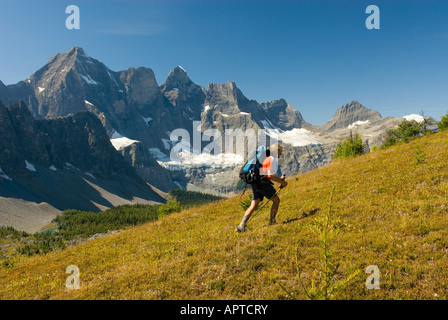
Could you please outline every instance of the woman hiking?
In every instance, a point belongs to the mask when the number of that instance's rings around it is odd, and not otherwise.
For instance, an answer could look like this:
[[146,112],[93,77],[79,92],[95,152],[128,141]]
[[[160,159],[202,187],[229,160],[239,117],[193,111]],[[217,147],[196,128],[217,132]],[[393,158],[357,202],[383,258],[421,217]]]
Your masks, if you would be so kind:
[[285,177],[282,173],[278,164],[278,159],[282,154],[283,149],[281,145],[277,144],[273,144],[269,149],[271,155],[265,158],[260,168],[260,177],[262,182],[252,185],[252,190],[253,192],[251,205],[249,207],[246,211],[241,223],[237,227],[237,232],[245,232],[247,223],[253,213],[257,210],[258,206],[265,196],[268,200],[272,200],[272,205],[270,215],[270,225],[276,224],[276,217],[278,210],[280,200],[274,187],[273,186],[274,182],[280,183],[280,188],[286,187],[288,183],[285,181]]

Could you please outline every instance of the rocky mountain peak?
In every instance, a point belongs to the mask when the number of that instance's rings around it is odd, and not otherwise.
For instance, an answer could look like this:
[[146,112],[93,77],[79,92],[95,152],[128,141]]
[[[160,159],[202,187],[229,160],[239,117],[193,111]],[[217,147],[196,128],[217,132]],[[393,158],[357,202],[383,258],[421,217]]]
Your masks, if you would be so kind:
[[178,66],[171,71],[169,77],[172,74],[177,76],[181,75],[179,76],[187,76],[187,72],[186,71],[183,67],[179,65],[180,66]]
[[335,114],[323,127],[323,131],[329,131],[349,126],[358,121],[363,121],[380,119],[381,115],[376,111],[367,108],[362,105],[357,101],[352,101],[349,103],[345,104],[338,109]]
[[3,83],[4,82],[0,81],[0,99],[7,99],[9,94],[8,89]]
[[164,84],[160,86],[161,91],[168,100],[172,106],[176,107],[179,113],[180,117],[187,121],[180,121],[184,127],[190,127],[189,122],[195,120],[199,120],[206,93],[205,89],[201,86],[195,84],[188,76],[186,71],[180,66],[178,66],[170,72]]
[[178,66],[170,72],[163,86],[163,91],[178,90],[183,89],[189,86],[193,83],[189,77],[188,76],[185,70],[180,66]]
[[225,109],[220,111],[225,111],[230,108],[235,112],[240,112],[239,107],[241,105],[247,104],[250,101],[244,95],[234,82],[230,81],[224,84],[210,84],[208,88],[206,100],[205,104],[212,106],[219,105]]
[[345,104],[336,111],[342,114],[353,113],[360,111],[358,110],[368,110],[368,109],[355,100],[354,100],[349,103]]
[[67,72],[71,69],[75,68],[81,71],[89,64],[100,64],[102,63],[88,56],[82,48],[78,47],[75,47],[64,53],[59,53],[55,55],[48,61],[46,65],[29,78],[33,81],[33,78],[39,78],[42,76],[48,75],[49,71],[51,73],[58,72],[63,73]]
[[80,46],[76,46],[72,48],[66,53],[70,54],[83,55],[85,56],[86,54],[83,48],[79,47]]
[[[119,96],[119,90],[122,90],[122,85],[119,84],[119,78],[118,74],[110,70],[101,62],[88,56],[82,48],[75,47],[64,53],[60,53],[55,55],[40,69],[23,82],[26,87],[21,89],[16,98],[28,96],[25,100],[27,102],[36,118],[52,118],[72,114],[86,110],[85,101],[89,101],[90,104],[105,103],[106,97],[111,97]],[[91,105],[87,109],[99,115],[98,111],[92,110]],[[19,89],[15,85],[14,90],[19,91]]]

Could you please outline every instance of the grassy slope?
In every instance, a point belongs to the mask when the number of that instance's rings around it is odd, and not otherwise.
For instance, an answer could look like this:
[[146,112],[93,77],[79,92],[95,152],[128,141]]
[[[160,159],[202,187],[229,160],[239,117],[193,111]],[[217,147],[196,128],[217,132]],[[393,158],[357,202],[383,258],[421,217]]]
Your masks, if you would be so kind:
[[[448,198],[448,132],[427,137],[383,151],[379,151],[350,160],[336,162],[318,170],[301,175],[298,181],[290,178],[290,185],[282,191],[279,220],[291,222],[271,227],[266,226],[269,214],[266,209],[251,222],[246,234],[236,234],[235,228],[244,213],[238,204],[238,197],[175,214],[153,222],[61,251],[24,259],[11,268],[0,268],[0,299],[242,299],[281,299],[287,296],[275,281],[296,292],[298,298],[304,298],[296,268],[295,256],[298,249],[305,282],[318,276],[313,270],[320,264],[318,241],[307,225],[327,210],[331,190],[334,185],[333,215],[345,221],[350,227],[343,230],[333,245],[334,259],[341,264],[338,277],[343,277],[353,270],[362,270],[349,285],[336,293],[335,297],[341,299],[399,299],[414,298],[423,299],[448,298]],[[365,286],[367,265],[377,265],[381,273],[381,290],[367,290]],[[81,286],[79,290],[67,290],[65,268],[70,265],[77,265],[80,270]],[[425,161],[415,165],[416,145],[426,154]],[[302,215],[314,211],[315,215]]]

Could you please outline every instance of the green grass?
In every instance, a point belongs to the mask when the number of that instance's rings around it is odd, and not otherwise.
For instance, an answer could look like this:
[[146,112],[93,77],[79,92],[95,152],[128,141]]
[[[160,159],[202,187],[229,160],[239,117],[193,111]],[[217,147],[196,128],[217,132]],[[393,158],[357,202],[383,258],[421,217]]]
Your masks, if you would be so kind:
[[0,228],[0,265],[11,266],[17,260],[18,256],[31,256],[41,254],[46,254],[52,251],[63,249],[76,243],[84,241],[92,236],[103,235],[113,231],[124,229],[131,226],[136,226],[148,222],[155,221],[167,215],[195,206],[216,201],[223,198],[207,194],[181,190],[174,190],[169,192],[169,199],[166,204],[158,205],[146,205],[138,204],[117,206],[100,213],[75,210],[67,210],[53,220],[51,224],[45,227],[43,231],[33,234],[17,231],[11,227]]
[[[338,161],[319,169],[288,180],[289,184],[280,194],[281,201],[277,226],[267,226],[269,219],[269,205],[248,224],[248,232],[241,234],[234,232],[244,213],[237,197],[182,211],[142,225],[130,227],[118,233],[43,255],[17,259],[14,263],[0,268],[0,299],[291,299],[282,286],[297,299],[305,299],[313,281],[317,284],[323,280],[322,237],[312,229],[321,222],[329,208],[330,195],[332,228],[339,230],[325,251],[332,273],[326,277],[333,299],[448,299],[448,132],[442,132],[350,159]],[[74,264],[80,268],[80,290],[67,290],[65,268]],[[380,290],[368,290],[364,284],[368,276],[365,272],[368,265],[377,265],[380,271]]]
[[169,190],[169,197],[177,201],[185,208],[201,205],[207,204],[216,201],[222,200],[225,198],[209,194],[198,192],[183,190],[179,189]]

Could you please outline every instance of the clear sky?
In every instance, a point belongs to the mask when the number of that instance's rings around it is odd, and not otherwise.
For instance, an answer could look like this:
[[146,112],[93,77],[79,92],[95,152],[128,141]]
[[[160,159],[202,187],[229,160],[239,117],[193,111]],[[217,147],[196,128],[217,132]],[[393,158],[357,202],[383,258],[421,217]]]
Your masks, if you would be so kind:
[[[433,116],[437,120],[448,111],[448,0],[310,0],[306,1],[266,0],[161,0],[155,1],[121,0],[31,0],[0,0],[0,80],[8,85],[25,79],[45,64],[53,54],[64,52],[75,46],[82,46],[87,54],[103,62],[114,71],[143,66],[152,68],[159,84],[164,82],[170,70],[181,64],[194,82],[207,88],[208,84],[234,81],[247,97],[262,102],[283,98],[292,106],[301,112],[305,120],[318,126],[329,120],[339,106],[354,100],[387,116],[399,117],[413,113]],[[65,25],[67,5],[76,4],[80,10],[80,30],[68,30]],[[380,12],[380,30],[368,30],[365,25],[367,5],[378,5]]]

